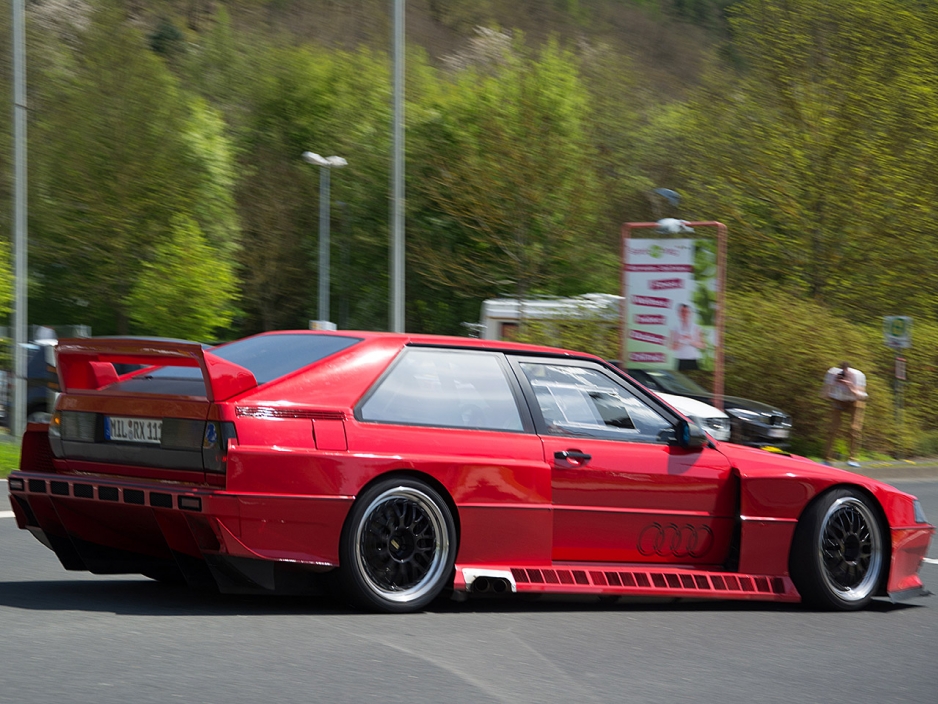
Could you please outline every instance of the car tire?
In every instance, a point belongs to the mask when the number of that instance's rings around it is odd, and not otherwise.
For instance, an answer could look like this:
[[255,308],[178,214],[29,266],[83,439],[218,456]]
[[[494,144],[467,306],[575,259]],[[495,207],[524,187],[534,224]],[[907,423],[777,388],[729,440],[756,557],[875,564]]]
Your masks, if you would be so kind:
[[362,493],[353,505],[345,522],[341,536],[338,581],[343,597],[359,608],[390,613],[403,613],[421,610],[434,600],[451,580],[457,548],[457,536],[452,512],[440,494],[425,482],[407,477],[393,477],[378,482]]
[[797,526],[791,552],[790,573],[804,603],[810,607],[826,610],[851,611],[864,608],[879,590],[887,572],[888,549],[885,540],[885,531],[877,509],[866,495],[853,488],[833,489],[822,495],[806,509]]

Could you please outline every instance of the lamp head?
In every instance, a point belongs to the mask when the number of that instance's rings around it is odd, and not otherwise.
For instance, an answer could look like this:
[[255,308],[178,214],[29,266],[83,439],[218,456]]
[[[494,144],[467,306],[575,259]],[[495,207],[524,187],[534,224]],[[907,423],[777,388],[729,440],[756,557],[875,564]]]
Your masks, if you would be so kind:
[[694,232],[693,228],[688,225],[687,221],[681,220],[674,218],[665,218],[658,221],[656,229],[658,233],[671,235],[680,234],[688,234]]
[[347,162],[344,158],[336,156],[324,157],[318,154],[308,151],[302,153],[302,157],[307,163],[323,167],[339,168],[347,166]]
[[330,166],[328,160],[318,154],[309,151],[305,151],[302,156],[305,161],[310,164],[321,166]]

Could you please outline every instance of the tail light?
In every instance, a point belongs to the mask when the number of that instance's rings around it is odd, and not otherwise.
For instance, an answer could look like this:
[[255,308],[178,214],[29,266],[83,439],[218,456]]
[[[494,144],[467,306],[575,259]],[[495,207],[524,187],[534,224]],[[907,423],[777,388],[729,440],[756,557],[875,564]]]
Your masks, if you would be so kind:
[[59,414],[61,437],[65,440],[93,443],[96,441],[96,430],[98,423],[98,413],[88,412],[65,411]]
[[206,472],[224,474],[226,470],[226,462],[229,443],[233,440],[237,442],[236,428],[234,422],[222,421],[208,421],[205,426],[202,448],[203,465]]
[[95,442],[97,438],[97,430],[98,422],[96,413],[55,410],[50,420],[48,432],[49,443],[54,457],[62,459],[64,457],[63,440],[91,443]]

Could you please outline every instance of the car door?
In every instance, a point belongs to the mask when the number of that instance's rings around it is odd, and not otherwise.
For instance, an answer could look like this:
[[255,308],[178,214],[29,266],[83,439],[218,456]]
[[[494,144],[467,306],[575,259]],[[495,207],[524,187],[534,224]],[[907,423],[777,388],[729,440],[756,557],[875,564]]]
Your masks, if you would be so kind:
[[726,563],[735,524],[736,487],[727,458],[710,446],[688,450],[674,444],[674,424],[681,418],[670,408],[600,364],[583,361],[516,357],[513,362],[533,412],[551,474],[553,521],[552,560],[612,563],[673,563],[714,566]]

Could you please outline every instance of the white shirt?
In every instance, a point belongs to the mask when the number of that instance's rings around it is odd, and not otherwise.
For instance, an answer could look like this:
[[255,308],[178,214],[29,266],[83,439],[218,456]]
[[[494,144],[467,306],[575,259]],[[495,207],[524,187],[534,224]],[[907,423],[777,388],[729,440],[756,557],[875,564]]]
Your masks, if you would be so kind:
[[702,356],[702,352],[694,344],[700,337],[699,328],[695,323],[691,322],[687,327],[679,323],[677,328],[673,331],[675,348],[674,357],[681,360],[699,360]]
[[825,379],[825,392],[828,398],[835,400],[847,402],[861,401],[867,399],[865,374],[856,369],[850,368],[846,370],[846,379],[858,390],[855,395],[847,385],[838,381],[840,375],[843,370],[839,367],[833,367],[827,371]]

